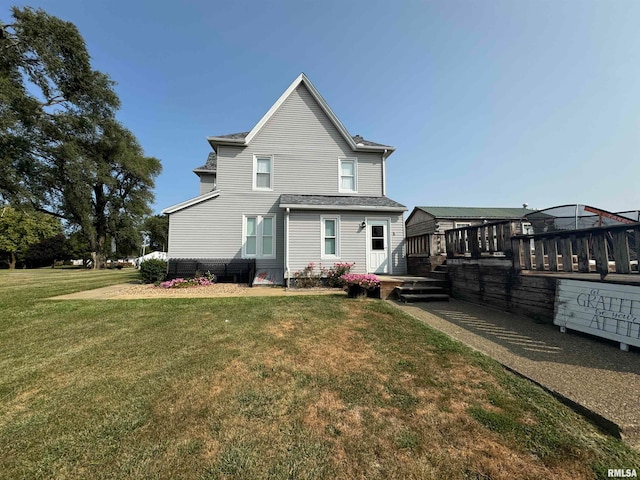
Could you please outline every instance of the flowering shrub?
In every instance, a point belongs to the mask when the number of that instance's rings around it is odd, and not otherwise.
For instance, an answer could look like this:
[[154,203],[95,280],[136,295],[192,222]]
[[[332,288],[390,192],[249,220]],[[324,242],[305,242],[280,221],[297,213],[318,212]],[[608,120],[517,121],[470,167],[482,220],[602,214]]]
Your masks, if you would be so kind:
[[296,271],[294,274],[294,282],[296,287],[301,288],[310,288],[317,287],[321,285],[321,281],[322,275],[326,273],[326,269],[323,268],[321,262],[319,265],[319,270],[316,274],[315,269],[315,262],[310,262],[304,269],[300,271]]
[[326,273],[327,281],[329,287],[341,287],[345,285],[344,281],[341,277],[349,273],[351,269],[356,263],[339,262],[334,264],[332,268],[326,269]]
[[201,286],[212,285],[216,282],[216,276],[208,272],[203,276],[198,275],[194,278],[189,279],[179,278],[174,279],[169,281],[162,282],[158,285],[162,288],[185,288],[197,286]]
[[374,289],[380,286],[380,281],[376,275],[370,274],[353,274],[349,273],[341,276],[340,278],[344,281],[347,286],[356,285],[368,289]]

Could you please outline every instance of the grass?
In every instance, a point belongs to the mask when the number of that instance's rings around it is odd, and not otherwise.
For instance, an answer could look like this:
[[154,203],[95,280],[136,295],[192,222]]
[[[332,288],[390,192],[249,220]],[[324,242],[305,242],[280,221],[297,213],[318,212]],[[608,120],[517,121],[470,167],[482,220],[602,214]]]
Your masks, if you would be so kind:
[[206,299],[160,299],[121,301],[48,301],[46,297],[131,280],[131,272],[35,271],[0,274],[0,478],[179,478],[216,479],[431,478],[435,479],[568,478],[606,478],[607,468],[640,468],[640,456],[622,443],[599,432],[592,425],[534,385],[503,370],[499,365],[403,314],[381,300],[351,300],[339,296]]

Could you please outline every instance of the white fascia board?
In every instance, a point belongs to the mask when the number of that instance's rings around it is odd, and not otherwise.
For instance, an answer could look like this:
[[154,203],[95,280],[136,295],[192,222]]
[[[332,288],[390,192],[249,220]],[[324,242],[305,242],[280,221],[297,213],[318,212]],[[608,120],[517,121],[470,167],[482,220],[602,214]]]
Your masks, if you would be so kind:
[[370,206],[361,206],[329,205],[312,205],[290,204],[280,204],[279,208],[288,208],[298,210],[336,210],[359,211],[376,211],[399,212],[403,212],[407,210],[407,208],[401,207]]
[[356,151],[373,152],[384,152],[386,151],[387,153],[385,157],[386,159],[392,153],[396,150],[395,147],[389,146],[383,146],[385,147],[380,146],[360,145],[356,145]]
[[215,145],[246,145],[246,137],[243,139],[234,139],[219,137],[211,136],[206,138],[211,146],[215,149]]
[[202,202],[216,197],[220,194],[220,190],[214,190],[207,193],[193,198],[167,208],[162,211],[163,214],[171,214],[181,210],[192,206]]

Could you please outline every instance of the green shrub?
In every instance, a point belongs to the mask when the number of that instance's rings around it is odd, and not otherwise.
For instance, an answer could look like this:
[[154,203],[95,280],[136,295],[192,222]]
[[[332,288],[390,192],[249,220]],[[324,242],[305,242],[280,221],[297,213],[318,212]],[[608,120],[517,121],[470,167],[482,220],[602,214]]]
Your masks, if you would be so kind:
[[158,283],[163,281],[166,276],[167,270],[167,262],[163,260],[157,259],[150,259],[145,261],[140,264],[140,274],[142,279],[144,283]]

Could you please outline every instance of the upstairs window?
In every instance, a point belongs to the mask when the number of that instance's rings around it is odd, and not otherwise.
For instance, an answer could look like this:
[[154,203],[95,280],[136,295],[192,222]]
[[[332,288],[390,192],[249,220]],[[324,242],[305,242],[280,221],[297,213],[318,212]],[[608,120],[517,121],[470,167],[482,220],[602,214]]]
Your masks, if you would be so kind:
[[339,192],[344,193],[357,193],[357,159],[353,158],[343,158],[339,160]]
[[254,155],[254,166],[253,189],[256,190],[266,190],[270,191],[273,190],[273,156]]

